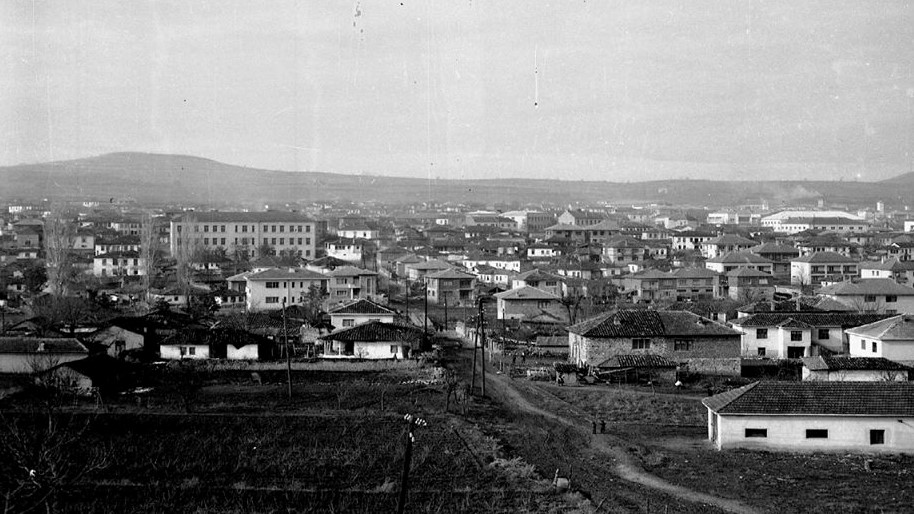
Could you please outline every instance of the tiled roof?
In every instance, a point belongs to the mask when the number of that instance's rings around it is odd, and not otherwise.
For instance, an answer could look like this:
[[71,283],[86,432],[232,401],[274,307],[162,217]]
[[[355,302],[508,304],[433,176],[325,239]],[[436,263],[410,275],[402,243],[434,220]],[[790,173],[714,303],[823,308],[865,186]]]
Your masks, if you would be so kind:
[[597,366],[599,368],[677,368],[677,363],[659,355],[647,354],[641,355],[618,355],[610,358]]
[[856,261],[850,258],[835,252],[815,252],[808,255],[792,259],[791,262],[812,263],[820,263],[827,264],[831,263],[848,264],[856,263]]
[[905,315],[898,315],[851,329],[847,332],[857,335],[879,339],[883,341],[890,340],[894,340],[907,341],[914,340],[914,315]]
[[320,338],[325,340],[370,342],[410,342],[422,336],[423,331],[415,326],[404,325],[372,321],[352,327],[337,330],[332,333]]
[[838,283],[827,286],[819,290],[819,294],[840,296],[843,295],[885,295],[908,296],[914,295],[914,288],[896,283],[894,280],[886,278],[872,278]]
[[809,381],[804,382],[766,381],[751,384],[738,389],[704,399],[703,404],[719,414],[810,415],[900,416],[914,416],[914,383],[902,382]]
[[516,280],[531,281],[539,281],[548,280],[563,281],[567,278],[547,272],[537,268],[521,273],[516,276]]
[[601,338],[634,337],[672,336],[739,336],[740,332],[708,319],[686,311],[621,310],[620,310],[590,319],[569,327],[569,331],[586,337]]
[[88,353],[87,348],[75,338],[44,338],[22,337],[0,337],[0,353],[36,353],[43,352],[47,354],[62,353]]
[[540,289],[528,286],[524,286],[522,287],[513,289],[500,293],[494,295],[496,298],[504,300],[547,300],[558,301],[559,297]]
[[704,244],[712,245],[735,245],[751,247],[757,245],[756,241],[732,234],[725,234],[707,241]]
[[671,274],[677,278],[713,278],[719,276],[718,272],[705,268],[691,267],[693,268],[680,268],[672,271]]
[[908,367],[901,364],[882,357],[858,357],[824,356],[823,355],[812,357],[806,357],[802,359],[804,366],[813,371],[830,370],[897,370],[901,371],[910,369]]
[[756,254],[785,254],[789,253],[798,256],[800,251],[795,247],[787,245],[768,242],[770,243],[765,243],[749,248],[750,251]]
[[244,278],[255,281],[276,280],[325,280],[329,279],[326,275],[303,268],[272,268],[258,272],[247,274]]
[[708,263],[722,263],[731,264],[735,263],[739,264],[743,263],[748,264],[771,264],[774,262],[765,257],[751,253],[747,251],[745,252],[731,252],[721,256],[707,260]]
[[769,278],[773,276],[771,274],[754,269],[748,268],[738,268],[727,273],[727,277],[764,277]]
[[406,267],[413,269],[422,271],[423,270],[437,270],[448,269],[453,267],[453,265],[441,260],[435,259],[429,261],[419,262],[414,264],[410,264]]
[[450,268],[452,269],[447,269],[437,272],[428,274],[426,278],[433,279],[469,279],[476,278],[476,275],[456,268]]
[[311,219],[298,213],[288,212],[195,212],[191,214],[186,214],[179,218],[179,221],[192,220],[199,222],[224,222],[253,223],[276,222],[300,222],[304,223],[313,221]]
[[900,261],[896,258],[890,258],[883,262],[863,262],[858,265],[859,269],[883,270],[888,271],[905,271],[914,270],[914,261]]
[[857,327],[885,319],[891,315],[885,314],[848,312],[836,313],[831,313],[773,312],[757,313],[734,320],[731,324],[742,327],[766,327],[779,326],[788,319],[793,319],[815,327],[837,327],[846,328]]
[[394,314],[394,311],[383,306],[366,299],[360,299],[338,306],[330,310],[329,314]]
[[815,327],[814,326],[800,320],[791,317],[784,320],[777,325],[778,327],[783,328],[811,329]]
[[340,266],[335,269],[328,274],[332,277],[347,276],[354,276],[377,275],[377,273],[373,271],[363,269],[352,266]]

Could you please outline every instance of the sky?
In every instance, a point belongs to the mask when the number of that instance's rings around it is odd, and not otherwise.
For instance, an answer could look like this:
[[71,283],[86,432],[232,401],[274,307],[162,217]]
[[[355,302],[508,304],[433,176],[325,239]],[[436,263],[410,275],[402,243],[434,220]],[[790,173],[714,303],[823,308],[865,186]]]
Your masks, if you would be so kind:
[[438,178],[527,178],[628,181],[668,178],[877,180],[912,171],[914,76],[914,7],[908,2],[718,0],[578,1],[480,0],[399,1],[103,0],[31,1],[9,0],[0,6],[0,165],[64,160],[122,151],[187,154],[255,168]]

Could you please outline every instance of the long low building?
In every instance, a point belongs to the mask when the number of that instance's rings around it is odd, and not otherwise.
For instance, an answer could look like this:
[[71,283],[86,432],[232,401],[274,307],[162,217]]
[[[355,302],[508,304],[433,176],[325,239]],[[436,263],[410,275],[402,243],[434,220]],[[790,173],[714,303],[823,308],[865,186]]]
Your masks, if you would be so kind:
[[708,410],[708,437],[718,449],[744,448],[767,450],[814,451],[845,451],[914,453],[914,384],[907,382],[860,382],[826,381],[800,382],[766,381],[752,384],[704,399],[703,403]]

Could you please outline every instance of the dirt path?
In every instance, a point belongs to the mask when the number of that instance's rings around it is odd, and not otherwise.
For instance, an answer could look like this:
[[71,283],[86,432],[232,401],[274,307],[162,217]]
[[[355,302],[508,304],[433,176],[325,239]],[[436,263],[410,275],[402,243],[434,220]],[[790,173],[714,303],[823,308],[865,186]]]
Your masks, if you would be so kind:
[[[591,447],[612,457],[615,462],[614,469],[618,476],[624,479],[693,503],[708,505],[733,513],[755,513],[754,509],[744,503],[703,493],[670,483],[646,472],[634,463],[631,458],[623,449],[624,442],[616,437],[605,434],[591,437]],[[542,416],[586,433],[591,428],[585,420],[591,419],[587,414],[553,396],[558,401],[562,401],[564,408],[579,415],[569,418],[533,404],[518,390],[520,385],[505,375],[487,374],[490,384],[510,400],[512,405],[522,411]],[[578,423],[573,420],[583,420]]]

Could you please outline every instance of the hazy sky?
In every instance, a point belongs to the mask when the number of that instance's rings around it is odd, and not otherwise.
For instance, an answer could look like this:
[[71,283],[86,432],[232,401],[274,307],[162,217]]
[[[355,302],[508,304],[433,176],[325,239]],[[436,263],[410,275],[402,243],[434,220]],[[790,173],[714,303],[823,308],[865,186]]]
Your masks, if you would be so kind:
[[339,2],[335,1],[193,1],[0,1],[0,165],[76,158],[117,151],[180,153],[262,168],[458,178],[510,176],[544,178],[627,180],[673,177],[790,178],[882,178],[911,170],[914,88],[914,6],[902,1],[588,1],[472,0]]

